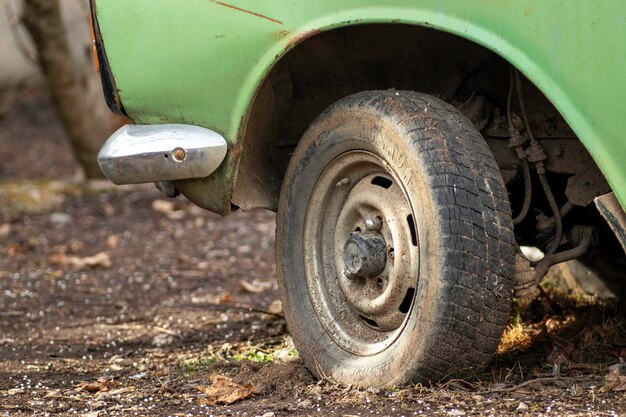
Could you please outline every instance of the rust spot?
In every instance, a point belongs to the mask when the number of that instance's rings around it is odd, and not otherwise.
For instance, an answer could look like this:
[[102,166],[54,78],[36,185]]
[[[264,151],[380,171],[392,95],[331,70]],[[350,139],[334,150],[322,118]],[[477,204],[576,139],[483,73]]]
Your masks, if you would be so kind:
[[279,30],[281,31],[277,31],[271,32],[269,34],[270,38],[275,39],[273,40],[279,41],[289,36],[290,31],[286,30]]
[[282,25],[284,23],[281,21],[262,14],[252,11],[245,9],[229,4],[220,1],[214,0],[208,0],[220,6],[226,7],[235,10],[248,14]]
[[290,49],[291,47],[296,45],[307,39],[316,35],[322,32],[322,30],[318,29],[313,29],[315,30],[311,30],[304,32],[293,38],[288,42],[286,49]]
[[238,160],[240,157],[243,151],[243,146],[241,142],[236,142],[238,143],[234,144],[231,150],[231,155],[234,160]]
[[172,155],[176,161],[184,161],[187,155],[185,150],[181,148],[176,148],[178,149],[175,149]]

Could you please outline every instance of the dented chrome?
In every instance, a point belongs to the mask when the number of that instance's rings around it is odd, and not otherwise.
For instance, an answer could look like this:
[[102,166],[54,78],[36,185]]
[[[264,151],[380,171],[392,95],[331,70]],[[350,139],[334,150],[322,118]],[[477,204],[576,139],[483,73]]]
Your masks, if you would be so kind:
[[111,136],[102,148],[98,156],[98,162],[106,177],[116,184],[132,184],[180,180],[207,177],[219,167],[227,154],[227,144],[224,138],[216,132],[201,127],[189,125],[167,124],[169,125],[127,125],[121,128]]

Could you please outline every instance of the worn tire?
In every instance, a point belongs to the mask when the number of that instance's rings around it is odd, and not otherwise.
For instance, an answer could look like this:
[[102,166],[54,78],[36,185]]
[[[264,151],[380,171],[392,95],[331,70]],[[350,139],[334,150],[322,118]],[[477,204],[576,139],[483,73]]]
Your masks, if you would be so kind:
[[[391,90],[363,92],[344,98],[319,115],[301,139],[290,161],[281,192],[277,221],[276,249],[279,289],[287,322],[295,344],[309,369],[316,375],[338,383],[384,387],[422,381],[435,381],[486,366],[495,352],[507,323],[512,296],[515,244],[509,200],[500,172],[492,154],[481,135],[467,118],[449,104],[426,94]],[[307,281],[321,279],[305,272],[310,242],[304,235],[305,216],[314,187],[327,165],[335,158],[353,149],[362,149],[383,160],[402,184],[413,211],[419,235],[419,275],[408,278],[417,284],[412,306],[398,336],[382,351],[367,355],[356,354],[338,345],[332,333],[320,318],[330,313],[316,309],[309,292]]]

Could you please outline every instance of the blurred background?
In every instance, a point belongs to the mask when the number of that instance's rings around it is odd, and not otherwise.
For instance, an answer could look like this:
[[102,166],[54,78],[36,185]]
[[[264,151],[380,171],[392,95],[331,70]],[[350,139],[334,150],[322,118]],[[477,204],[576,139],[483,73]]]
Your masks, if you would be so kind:
[[[14,100],[30,95],[47,95],[54,105],[54,110],[64,130],[72,153],[82,169],[75,173],[78,177],[85,176],[92,178],[102,177],[95,161],[95,156],[110,133],[127,121],[122,118],[114,116],[104,103],[99,76],[95,67],[90,29],[88,0],[63,0],[56,2],[37,0],[0,0],[0,7],[0,107],[0,117],[5,117]],[[6,174],[10,168],[3,163],[1,174]]]
[[[223,352],[262,361],[266,352],[291,358],[292,346],[281,317],[275,281],[273,212],[238,213],[225,219],[194,206],[184,199],[168,200],[152,184],[118,187],[103,179],[96,161],[97,152],[112,132],[129,121],[108,111],[93,58],[88,0],[0,0],[0,413],[85,413],[107,409],[123,413],[152,410],[157,414],[186,411],[200,393],[196,388],[199,371],[208,383],[206,347],[225,348]],[[96,398],[100,393],[129,385],[122,398]],[[292,375],[303,383],[309,381],[301,364]],[[80,383],[93,384],[84,391],[77,387]],[[183,393],[192,399],[181,401]]]

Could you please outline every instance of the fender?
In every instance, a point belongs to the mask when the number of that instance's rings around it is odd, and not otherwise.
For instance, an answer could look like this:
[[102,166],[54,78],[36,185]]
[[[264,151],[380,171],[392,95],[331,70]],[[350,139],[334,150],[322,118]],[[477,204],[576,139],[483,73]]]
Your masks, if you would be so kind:
[[[552,102],[571,126],[603,172],[623,207],[626,200],[626,147],[623,104],[626,100],[625,78],[622,70],[626,65],[626,54],[620,53],[626,43],[626,3],[620,0],[555,2],[543,0],[498,1],[490,0],[455,1],[451,0],[394,0],[383,2],[376,0],[323,0],[298,3],[286,0],[262,2],[251,0],[186,0],[182,2],[167,0],[97,0],[99,26],[106,44],[109,61],[125,111],[138,123],[183,123],[200,125],[219,132],[228,142],[230,150],[223,169],[219,170],[206,184],[226,183],[231,185],[218,187],[223,195],[206,197],[202,206],[220,212],[227,212],[248,114],[260,85],[276,63],[290,50],[305,39],[323,31],[350,25],[374,23],[397,23],[427,26],[463,37],[494,51],[522,71]],[[199,193],[211,193],[210,185],[203,186],[196,181],[192,187]],[[219,205],[209,201],[218,198]]]

